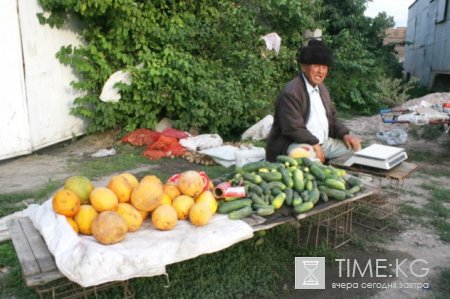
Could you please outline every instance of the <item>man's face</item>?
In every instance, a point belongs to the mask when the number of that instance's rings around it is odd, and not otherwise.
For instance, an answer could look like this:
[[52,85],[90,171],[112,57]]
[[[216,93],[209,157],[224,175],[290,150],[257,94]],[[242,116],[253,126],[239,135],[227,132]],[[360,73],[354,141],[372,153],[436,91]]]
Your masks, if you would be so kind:
[[300,66],[305,76],[308,80],[311,85],[315,86],[323,82],[325,79],[327,75],[328,71],[328,66],[324,65],[312,64],[304,64]]

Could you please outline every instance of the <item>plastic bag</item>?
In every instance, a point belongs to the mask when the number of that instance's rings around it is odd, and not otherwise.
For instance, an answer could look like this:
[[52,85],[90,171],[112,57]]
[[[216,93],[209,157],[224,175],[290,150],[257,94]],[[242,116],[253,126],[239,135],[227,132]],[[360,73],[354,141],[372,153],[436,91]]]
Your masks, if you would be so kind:
[[264,41],[268,50],[274,50],[277,55],[279,53],[281,45],[281,38],[277,33],[273,32],[261,37]]
[[406,143],[407,139],[407,134],[404,130],[400,129],[394,129],[386,131],[381,131],[377,133],[377,137],[380,139],[384,141],[389,145],[398,145]]
[[132,80],[131,78],[131,74],[127,71],[122,71],[122,70],[114,73],[108,78],[103,87],[99,99],[104,102],[117,102],[120,100],[121,96],[119,92],[119,89],[114,85],[117,83],[123,83],[127,85],[130,85]]

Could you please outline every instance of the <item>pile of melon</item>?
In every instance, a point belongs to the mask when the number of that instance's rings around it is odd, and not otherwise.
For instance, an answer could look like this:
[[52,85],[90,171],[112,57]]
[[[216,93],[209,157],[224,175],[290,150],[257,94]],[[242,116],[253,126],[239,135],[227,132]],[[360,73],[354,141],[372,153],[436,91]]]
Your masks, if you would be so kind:
[[212,185],[205,186],[204,178],[196,171],[190,170],[180,174],[176,183],[170,182],[163,183],[156,175],[147,175],[139,181],[133,174],[125,173],[112,177],[105,187],[95,187],[89,179],[83,176],[72,176],[65,181],[64,187],[55,192],[52,201],[54,211],[58,214],[66,216],[67,221],[78,234],[91,235],[99,242],[106,245],[117,243],[124,239],[127,233],[137,231],[148,217],[154,228],[161,230],[171,230],[175,228],[179,220],[187,220],[195,226],[202,226],[206,225],[217,209],[217,202],[211,191]]

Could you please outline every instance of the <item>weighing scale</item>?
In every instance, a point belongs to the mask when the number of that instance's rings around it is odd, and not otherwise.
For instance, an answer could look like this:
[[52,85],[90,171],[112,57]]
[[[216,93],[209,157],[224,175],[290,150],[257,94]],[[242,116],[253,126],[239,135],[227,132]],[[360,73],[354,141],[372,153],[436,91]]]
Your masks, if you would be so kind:
[[348,167],[355,164],[377,168],[388,170],[396,166],[408,158],[404,148],[395,147],[378,144],[373,144],[355,153],[345,162],[343,164]]

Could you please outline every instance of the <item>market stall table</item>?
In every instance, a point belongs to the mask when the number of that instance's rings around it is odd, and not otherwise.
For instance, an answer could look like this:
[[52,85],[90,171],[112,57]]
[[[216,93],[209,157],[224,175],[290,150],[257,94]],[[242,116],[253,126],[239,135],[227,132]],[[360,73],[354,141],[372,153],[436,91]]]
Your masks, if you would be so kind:
[[[309,211],[298,215],[293,214],[291,208],[284,207],[275,214],[266,218],[255,216],[244,219],[246,224],[242,221],[229,220],[223,215],[217,215],[213,232],[205,230],[204,239],[213,240],[211,233],[221,235],[227,231],[242,230],[243,226],[248,227],[250,233],[241,233],[223,244],[216,248],[207,248],[188,256],[180,257],[172,262],[179,262],[199,255],[221,250],[234,244],[252,237],[254,232],[265,229],[269,229],[282,224],[296,221],[302,223],[307,220],[314,219],[308,223],[309,227],[308,241],[311,236],[315,236],[314,242],[316,246],[321,236],[319,232],[321,228],[325,228],[326,233],[324,234],[327,244],[332,243],[335,248],[348,242],[351,231],[352,202],[375,195],[379,190],[369,187],[353,197],[340,201],[331,200],[326,203],[319,204]],[[54,298],[61,296],[61,292],[71,298],[79,298],[93,293],[96,297],[98,291],[115,286],[123,287],[124,298],[134,298],[134,291],[128,282],[128,279],[105,281],[96,285],[81,286],[77,283],[73,283],[63,275],[55,262],[55,256],[49,249],[48,245],[39,230],[35,226],[28,216],[9,220],[8,227],[13,243],[21,265],[24,279],[27,286],[34,287],[41,298],[46,294],[50,294]],[[61,229],[62,220],[58,217],[49,220],[48,208],[38,208],[37,213],[35,208],[31,217],[37,219],[35,214],[42,214],[42,218],[47,220],[43,227],[53,227]],[[197,230],[192,240],[187,240],[195,246],[203,234],[201,230]],[[331,241],[332,235],[329,231],[334,229],[334,235],[339,232],[344,238],[337,243]],[[79,241],[86,246],[91,240],[85,236]],[[154,275],[164,274],[165,268],[157,270]],[[193,225],[180,223],[182,229]],[[63,236],[62,243],[67,243],[67,236]],[[98,245],[106,250],[113,247]],[[82,259],[92,260],[92,257],[86,256]],[[141,229],[144,234],[150,227]],[[182,240],[183,247],[187,245],[186,240]],[[60,219],[61,223],[52,223]],[[85,255],[93,251],[85,251]],[[68,292],[67,287],[70,283],[70,288]],[[48,231],[43,234],[48,236]],[[334,227],[331,223],[336,223]],[[131,274],[128,278],[133,278]],[[316,231],[313,235],[312,230]],[[142,274],[135,277],[143,276]]]
[[344,155],[340,157],[330,160],[329,164],[333,166],[347,170],[358,175],[368,175],[374,179],[378,180],[380,186],[385,180],[390,190],[378,193],[378,196],[360,199],[356,202],[354,222],[363,226],[374,230],[381,231],[390,226],[392,219],[398,215],[398,211],[400,207],[400,198],[403,191],[403,186],[406,178],[414,172],[417,168],[416,164],[404,161],[391,169],[387,170],[381,169],[355,164],[346,167],[345,162],[349,159],[351,155]]

